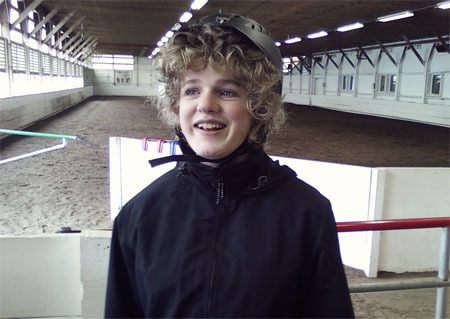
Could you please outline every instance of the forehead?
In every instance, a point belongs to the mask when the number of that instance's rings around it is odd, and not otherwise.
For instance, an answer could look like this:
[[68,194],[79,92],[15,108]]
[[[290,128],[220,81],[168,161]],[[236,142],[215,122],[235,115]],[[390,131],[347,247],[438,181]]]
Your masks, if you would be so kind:
[[207,66],[202,69],[198,70],[190,68],[185,71],[181,79],[183,83],[195,81],[200,82],[215,82],[220,81],[233,82],[237,82],[231,73],[224,68],[218,69]]

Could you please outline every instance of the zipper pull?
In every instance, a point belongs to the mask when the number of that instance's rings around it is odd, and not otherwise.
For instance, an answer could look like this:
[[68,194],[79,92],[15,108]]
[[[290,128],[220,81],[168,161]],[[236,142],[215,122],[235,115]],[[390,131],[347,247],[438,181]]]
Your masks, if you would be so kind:
[[219,179],[217,183],[217,190],[216,203],[217,205],[221,203],[223,199],[224,193],[224,184],[222,179]]

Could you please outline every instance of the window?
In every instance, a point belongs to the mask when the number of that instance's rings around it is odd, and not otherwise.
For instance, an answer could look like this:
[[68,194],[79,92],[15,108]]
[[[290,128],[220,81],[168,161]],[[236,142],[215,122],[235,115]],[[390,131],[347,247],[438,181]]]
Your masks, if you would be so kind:
[[379,76],[378,87],[378,91],[382,93],[386,93],[388,94],[395,93],[397,81],[397,75],[393,74],[380,74]]
[[30,69],[29,70],[30,74],[39,74],[39,52],[35,50],[31,49],[29,49],[29,65]]
[[6,72],[6,58],[5,43],[4,39],[1,39],[0,37],[0,72]]
[[379,87],[379,91],[381,92],[385,92],[385,85],[386,79],[386,75],[381,75],[380,78]]
[[352,75],[343,75],[342,78],[342,92],[350,92],[354,90],[354,76]]
[[56,57],[52,57],[52,75],[57,76],[58,74],[58,59]]
[[43,54],[42,57],[42,71],[44,75],[50,75],[50,56],[46,54]]
[[396,84],[396,80],[397,76],[396,75],[393,75],[389,76],[389,92],[395,92]]
[[102,55],[94,55],[92,62],[93,62],[93,68],[96,69],[130,70],[134,70],[134,57],[131,55],[120,55],[104,54]]
[[443,74],[430,74],[428,80],[428,94],[431,95],[441,95],[441,91],[443,76]]
[[60,59],[58,59],[59,63],[59,75],[61,76],[65,76],[66,74],[65,61]]
[[14,73],[26,73],[25,50],[24,46],[11,42],[11,46],[12,64],[12,68]]

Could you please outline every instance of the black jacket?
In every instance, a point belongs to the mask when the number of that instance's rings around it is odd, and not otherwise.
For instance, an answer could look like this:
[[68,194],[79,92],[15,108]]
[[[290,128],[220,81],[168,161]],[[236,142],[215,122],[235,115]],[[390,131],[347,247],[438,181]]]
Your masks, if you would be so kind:
[[339,250],[335,223],[329,201],[315,189],[298,179],[292,170],[273,161],[260,150],[248,160],[221,168],[214,168],[200,164],[183,162],[148,186],[124,206],[114,223],[107,290],[105,317],[341,317],[353,317],[352,307]]

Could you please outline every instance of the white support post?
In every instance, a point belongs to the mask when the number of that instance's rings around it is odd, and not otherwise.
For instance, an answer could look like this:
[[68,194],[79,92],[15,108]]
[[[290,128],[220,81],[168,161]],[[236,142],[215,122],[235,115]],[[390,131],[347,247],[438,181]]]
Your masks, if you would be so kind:
[[[441,237],[440,252],[439,260],[438,279],[445,282],[449,282],[449,260],[450,238],[450,227],[446,227],[442,229]],[[436,306],[435,319],[444,319],[446,316],[447,301],[448,303],[447,297],[448,287],[441,287],[437,288],[436,301]]]
[[[382,168],[371,168],[371,181],[369,197],[369,214],[367,218],[369,220],[382,220],[383,218],[382,212],[383,212],[384,195],[385,191],[386,171]],[[368,278],[376,278],[378,274],[379,263],[380,237],[380,231],[372,231],[367,233],[368,239],[368,249],[370,252],[367,258],[367,264],[365,268],[365,273]]]

